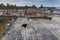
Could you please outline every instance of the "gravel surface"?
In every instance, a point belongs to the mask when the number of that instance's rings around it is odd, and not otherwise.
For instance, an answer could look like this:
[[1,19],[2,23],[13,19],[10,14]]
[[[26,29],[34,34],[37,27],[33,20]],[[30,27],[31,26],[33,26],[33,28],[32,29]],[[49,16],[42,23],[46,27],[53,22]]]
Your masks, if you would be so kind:
[[[42,22],[49,24],[54,22],[55,21],[51,22],[50,23],[47,19],[47,23],[46,20],[42,20],[38,19],[38,21],[36,20],[37,21],[33,20],[27,21],[27,19],[25,18],[18,18],[14,25],[15,28],[12,28],[10,32],[11,32],[6,38],[5,40],[60,40],[53,34],[52,34],[50,30],[45,27],[45,24],[44,26]],[[22,27],[21,25],[25,23],[27,23],[28,24],[26,28]],[[12,30],[13,30],[13,31],[12,32]]]

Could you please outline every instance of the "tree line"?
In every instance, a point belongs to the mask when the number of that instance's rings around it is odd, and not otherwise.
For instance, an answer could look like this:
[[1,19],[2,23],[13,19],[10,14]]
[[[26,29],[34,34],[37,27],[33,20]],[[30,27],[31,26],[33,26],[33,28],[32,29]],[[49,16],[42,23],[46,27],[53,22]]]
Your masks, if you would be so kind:
[[[30,8],[38,8],[34,5],[30,6],[25,5],[27,6],[20,6],[9,4],[7,2],[7,5],[4,5],[2,2],[0,5],[0,9],[16,9],[25,8],[23,9]],[[52,11],[56,9],[55,7],[44,7],[47,8],[47,9]],[[42,7],[43,7],[43,5],[39,6]]]
[[4,5],[2,2],[0,5],[0,9],[13,9],[24,8],[36,8],[36,6],[35,5],[29,6],[25,5],[27,6],[20,6],[9,4],[7,2],[7,5]]

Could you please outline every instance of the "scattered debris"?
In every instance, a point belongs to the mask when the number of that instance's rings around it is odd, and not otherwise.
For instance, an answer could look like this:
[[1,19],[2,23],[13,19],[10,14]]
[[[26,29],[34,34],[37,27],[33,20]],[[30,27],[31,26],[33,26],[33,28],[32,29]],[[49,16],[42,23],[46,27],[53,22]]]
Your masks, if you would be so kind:
[[26,28],[27,26],[27,24],[21,24],[23,25],[21,26]]
[[47,19],[51,20],[52,18],[47,16],[43,16],[40,18]]
[[52,20],[52,18],[47,16],[41,16],[39,17],[28,17],[28,19],[47,19]]
[[5,36],[7,33],[8,32],[3,32],[3,36]]

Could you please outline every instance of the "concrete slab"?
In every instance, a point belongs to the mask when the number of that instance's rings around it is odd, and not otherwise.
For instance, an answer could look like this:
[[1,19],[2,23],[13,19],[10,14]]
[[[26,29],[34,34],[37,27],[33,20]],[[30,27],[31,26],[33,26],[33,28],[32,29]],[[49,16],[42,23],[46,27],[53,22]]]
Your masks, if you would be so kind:
[[[11,30],[14,30],[12,31],[11,31],[10,35],[7,36],[5,40],[60,40],[60,21],[59,23],[60,17],[58,16],[53,16],[53,20],[49,21],[51,20],[47,20],[39,19],[35,20],[27,21],[27,18],[18,18],[14,25],[15,28]],[[23,24],[25,23],[30,24],[26,27],[28,28],[24,28],[20,26]]]

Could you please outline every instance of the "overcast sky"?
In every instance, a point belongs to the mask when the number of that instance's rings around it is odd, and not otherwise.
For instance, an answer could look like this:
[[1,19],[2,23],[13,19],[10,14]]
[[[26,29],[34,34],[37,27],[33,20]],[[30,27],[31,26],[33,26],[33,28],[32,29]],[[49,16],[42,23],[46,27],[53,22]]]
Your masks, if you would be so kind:
[[8,4],[7,3],[11,4],[15,4],[19,6],[30,5],[28,6],[35,5],[39,7],[42,3],[44,6],[56,7],[60,7],[60,0],[0,0],[0,3]]

